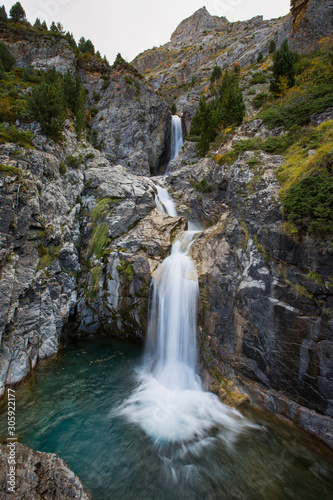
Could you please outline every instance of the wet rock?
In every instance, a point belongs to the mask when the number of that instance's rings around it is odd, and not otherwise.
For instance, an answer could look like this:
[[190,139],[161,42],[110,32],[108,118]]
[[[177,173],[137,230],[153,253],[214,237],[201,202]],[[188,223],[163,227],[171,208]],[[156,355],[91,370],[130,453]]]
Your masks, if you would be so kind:
[[91,500],[92,498],[82,484],[80,480],[68,467],[64,461],[55,454],[38,452],[30,449],[20,443],[15,442],[15,486],[14,490],[10,490],[11,485],[9,479],[9,462],[10,448],[6,445],[0,445],[1,452],[0,457],[0,480],[1,490],[5,496],[1,498],[34,498],[34,500],[40,500],[48,498],[60,498],[64,500]]

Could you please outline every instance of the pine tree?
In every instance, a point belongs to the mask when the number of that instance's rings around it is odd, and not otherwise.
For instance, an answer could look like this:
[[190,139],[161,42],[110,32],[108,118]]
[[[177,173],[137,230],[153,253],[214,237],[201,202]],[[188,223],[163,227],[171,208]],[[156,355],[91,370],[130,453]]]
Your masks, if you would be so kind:
[[44,30],[48,31],[48,27],[46,21],[43,21],[42,26],[43,30]]
[[65,105],[63,95],[63,90],[58,80],[51,84],[46,82],[34,87],[28,101],[28,111],[33,119],[34,119],[40,123],[42,132],[53,139],[58,140],[61,138],[61,132],[63,128],[65,117]]
[[54,33],[58,33],[59,32],[57,27],[54,21],[53,21],[50,27],[50,31]]
[[4,42],[0,41],[0,60],[3,66],[5,71],[10,71],[15,63],[15,59],[14,57],[9,51],[7,47]]
[[216,82],[222,75],[222,70],[220,66],[216,65],[215,66],[213,69],[212,76],[211,74],[210,80],[212,84],[216,83]]
[[3,4],[0,8],[0,22],[7,22],[8,20],[8,18],[5,7]]
[[293,87],[295,84],[295,74],[294,57],[292,53],[289,49],[287,39],[282,44],[280,50],[276,51],[274,58],[273,69],[273,80],[271,81],[270,88],[271,92],[279,94],[281,91],[281,86],[287,80],[287,87]]
[[273,40],[272,39],[269,45],[269,52],[270,54],[274,54],[276,50],[276,42]]
[[57,26],[58,33],[62,34],[63,36],[65,33],[63,26],[59,21],[56,26]]
[[22,21],[25,19],[26,15],[26,14],[20,2],[16,2],[11,8],[9,13],[11,18],[15,21]]
[[38,18],[37,17],[34,24],[34,28],[37,29],[42,29],[42,25],[40,19]]
[[67,40],[69,44],[72,49],[77,50],[77,45],[72,33],[68,32],[65,35],[65,37]]
[[95,50],[94,46],[91,41],[92,40],[88,39],[85,44],[85,52],[89,52],[92,56],[93,55],[95,54]]

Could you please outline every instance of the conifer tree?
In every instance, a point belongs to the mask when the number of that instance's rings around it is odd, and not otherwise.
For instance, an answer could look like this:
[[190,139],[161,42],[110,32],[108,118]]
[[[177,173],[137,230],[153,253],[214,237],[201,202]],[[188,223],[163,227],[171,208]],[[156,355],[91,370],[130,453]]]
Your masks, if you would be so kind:
[[289,49],[287,39],[282,44],[280,50],[276,51],[274,58],[273,69],[273,80],[271,81],[270,88],[271,92],[279,94],[281,90],[282,83],[286,80],[288,87],[293,87],[295,83],[295,74],[294,57],[292,53]]
[[5,7],[3,4],[0,8],[0,22],[7,22],[8,20],[8,18]]
[[48,31],[48,27],[46,21],[43,21],[42,26],[43,29],[47,31]]
[[26,15],[26,14],[20,2],[16,2],[11,8],[9,13],[11,18],[15,21],[22,21],[25,19]]
[[37,17],[34,24],[34,28],[37,29],[42,29],[42,25],[40,19],[38,18]]

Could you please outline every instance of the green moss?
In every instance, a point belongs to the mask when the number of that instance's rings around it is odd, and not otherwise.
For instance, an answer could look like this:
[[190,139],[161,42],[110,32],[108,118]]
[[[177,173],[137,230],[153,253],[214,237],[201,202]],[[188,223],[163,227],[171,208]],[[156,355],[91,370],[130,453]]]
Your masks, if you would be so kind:
[[112,207],[119,203],[119,199],[105,198],[103,198],[103,199],[99,201],[92,211],[90,218],[93,223],[96,223],[101,221],[104,220],[110,211]]
[[58,258],[59,256],[60,251],[62,247],[60,246],[56,246],[52,245],[45,247],[41,242],[38,247],[38,249],[40,256],[39,262],[37,268],[37,270],[43,270],[50,266],[54,260]]
[[18,176],[22,175],[22,170],[19,168],[7,165],[0,164],[0,174],[5,175],[13,175]]
[[270,255],[269,253],[264,246],[264,245],[259,242],[258,237],[256,234],[253,239],[256,247],[259,252],[263,257],[266,263],[267,264],[268,264],[270,259]]
[[101,272],[102,270],[100,266],[96,266],[91,269],[90,274],[90,280],[89,295],[89,299],[92,303],[95,300],[98,294],[99,290],[99,283]]
[[94,230],[91,237],[88,247],[87,254],[87,262],[93,256],[98,260],[103,254],[103,250],[111,240],[108,237],[108,233],[109,229],[107,223],[102,223],[97,226]]

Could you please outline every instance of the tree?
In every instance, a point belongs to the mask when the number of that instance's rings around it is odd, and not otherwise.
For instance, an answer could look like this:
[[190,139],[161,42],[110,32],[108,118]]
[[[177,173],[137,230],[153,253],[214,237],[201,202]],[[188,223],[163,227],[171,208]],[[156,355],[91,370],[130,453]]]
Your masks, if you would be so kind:
[[270,54],[274,54],[276,50],[276,42],[273,40],[271,40],[269,46],[269,52]]
[[210,80],[212,84],[216,83],[216,82],[222,75],[222,70],[220,66],[216,65],[215,65],[213,69],[212,76],[211,74]]
[[85,47],[84,52],[88,52],[92,55],[96,54],[95,53],[95,49],[94,46],[89,38],[85,43]]
[[72,49],[77,50],[77,45],[72,33],[68,32],[65,35],[65,37],[67,40],[69,44]]
[[281,84],[285,85],[285,82],[287,82],[287,87],[293,87],[295,84],[295,72],[294,57],[292,53],[289,49],[287,39],[282,44],[280,50],[276,51],[274,56],[273,71],[273,80],[271,81],[270,88],[271,92],[278,94],[281,92]]
[[264,57],[262,52],[260,51],[257,57],[257,63],[261,63],[263,61]]
[[50,27],[50,31],[54,33],[59,33],[58,29],[54,21],[53,21]]
[[78,44],[78,48],[80,52],[84,53],[85,51],[85,47],[86,41],[84,37],[81,37]]
[[203,156],[207,153],[210,144],[215,138],[220,127],[224,128],[233,125],[241,125],[245,114],[245,105],[243,99],[242,93],[239,86],[237,74],[226,71],[223,76],[222,82],[215,93],[215,99],[208,101],[204,97],[200,99],[198,108],[193,118],[191,128],[190,134],[199,136],[199,140],[197,144],[198,155]]
[[42,26],[43,29],[47,31],[48,31],[48,27],[46,21],[43,21]]
[[63,26],[59,21],[56,26],[57,26],[58,33],[62,34],[63,36],[65,33]]
[[14,57],[9,51],[6,46],[4,42],[0,41],[0,60],[5,70],[6,71],[10,71],[15,63],[15,59]]
[[11,18],[15,21],[22,21],[25,19],[26,15],[26,14],[20,2],[16,2],[11,8],[9,13]]
[[28,111],[32,118],[40,123],[42,132],[53,139],[58,140],[61,138],[61,132],[63,128],[65,117],[65,105],[63,95],[63,89],[57,80],[54,84],[43,83],[33,88],[31,95],[28,100]]
[[5,7],[3,4],[0,8],[0,22],[7,22],[8,18]]
[[42,29],[42,25],[40,19],[38,18],[37,17],[33,26],[36,29]]

